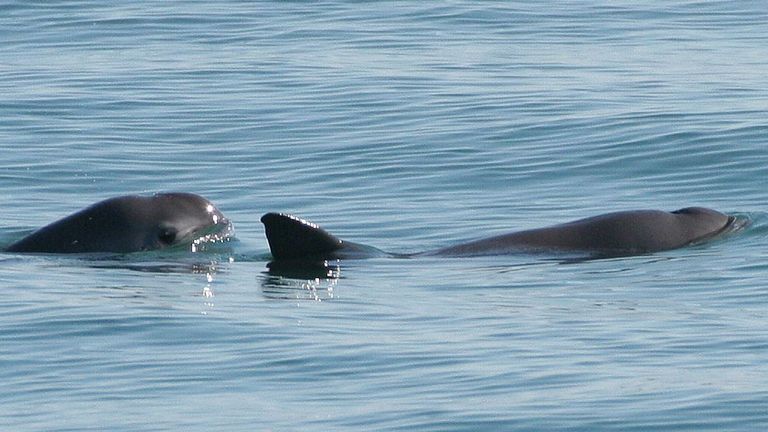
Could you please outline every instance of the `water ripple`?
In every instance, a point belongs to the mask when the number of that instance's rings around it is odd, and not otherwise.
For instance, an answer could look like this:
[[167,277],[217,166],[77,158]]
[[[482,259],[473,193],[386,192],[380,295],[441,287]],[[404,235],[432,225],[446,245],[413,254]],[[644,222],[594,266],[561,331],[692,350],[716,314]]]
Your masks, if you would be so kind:
[[[92,3],[77,0],[45,3],[10,2],[0,6],[0,190],[4,198],[3,243],[101,199],[127,193],[184,190],[206,195],[239,227],[233,250],[200,255],[96,260],[16,255],[0,256],[2,358],[0,428],[12,430],[211,430],[565,430],[755,430],[766,424],[765,340],[765,195],[768,16],[762,3],[713,1],[549,3],[489,2],[416,3],[187,2]],[[708,206],[749,218],[753,225],[718,242],[649,256],[577,262],[529,257],[498,257],[462,260],[384,259],[340,263],[322,273],[272,271],[259,217],[266,211],[288,211],[312,219],[345,238],[401,252],[427,250],[469,239],[629,208],[678,208],[691,205]]]

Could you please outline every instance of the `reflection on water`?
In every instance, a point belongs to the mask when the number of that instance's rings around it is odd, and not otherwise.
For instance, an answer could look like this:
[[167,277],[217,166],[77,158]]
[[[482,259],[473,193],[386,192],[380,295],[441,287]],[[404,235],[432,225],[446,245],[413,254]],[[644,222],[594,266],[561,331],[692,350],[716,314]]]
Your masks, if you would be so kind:
[[214,292],[212,287],[213,279],[213,273],[209,272],[210,273],[206,273],[206,283],[203,288],[201,294],[203,298],[203,310],[200,312],[205,315],[207,314],[209,310],[213,309],[215,305],[214,300],[213,302]]
[[296,261],[273,261],[267,264],[268,272],[269,275],[293,279],[314,279],[319,278],[338,279],[340,272],[340,260],[319,260],[315,261],[311,260],[298,260]]
[[150,273],[178,273],[201,274],[214,274],[218,272],[220,268],[220,261],[215,260],[211,261],[170,261],[164,262],[160,261],[109,261],[105,262],[95,261],[87,265],[92,268],[113,269],[124,269],[141,272]]
[[262,292],[265,297],[273,299],[299,299],[320,301],[334,298],[334,289],[338,283],[341,271],[339,261],[326,261],[301,261],[271,262],[267,265],[268,270],[262,280]]

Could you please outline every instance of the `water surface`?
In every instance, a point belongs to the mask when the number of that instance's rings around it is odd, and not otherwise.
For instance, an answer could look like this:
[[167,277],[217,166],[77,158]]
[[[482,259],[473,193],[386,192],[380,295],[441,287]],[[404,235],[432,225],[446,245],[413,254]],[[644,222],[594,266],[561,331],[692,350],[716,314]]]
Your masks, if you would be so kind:
[[[768,425],[768,336],[765,191],[768,90],[768,16],[761,2],[646,1],[629,4],[610,2],[367,2],[101,2],[6,3],[0,7],[0,186],[4,204],[0,243],[7,244],[33,229],[106,197],[178,189],[208,196],[235,224],[238,240],[226,248],[200,253],[102,258],[0,255],[0,363],[0,428],[11,430],[446,430],[758,430]],[[527,256],[456,259],[375,259],[331,264],[331,276],[270,274],[268,250],[258,218],[267,211],[287,211],[315,221],[342,237],[400,253],[427,250],[474,238],[631,208],[678,209],[695,204],[751,218],[752,226],[735,236],[699,246],[645,256],[578,262]]]

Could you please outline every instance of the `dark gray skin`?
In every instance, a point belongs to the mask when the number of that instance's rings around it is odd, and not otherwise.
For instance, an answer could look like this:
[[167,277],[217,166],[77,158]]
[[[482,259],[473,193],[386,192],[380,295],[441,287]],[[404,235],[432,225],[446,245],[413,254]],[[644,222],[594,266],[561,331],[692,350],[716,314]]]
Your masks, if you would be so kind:
[[274,260],[334,259],[351,259],[378,256],[434,256],[459,257],[529,253],[580,253],[592,256],[628,256],[674,249],[707,240],[729,230],[736,218],[707,208],[691,207],[670,212],[657,210],[641,210],[610,213],[543,228],[522,231],[486,238],[436,250],[409,255],[396,255],[387,253],[372,247],[342,240],[328,233],[316,225],[290,215],[269,213],[261,217]]
[[151,196],[124,196],[107,199],[41,228],[6,248],[6,252],[68,254],[73,253],[125,253],[165,249],[190,245],[199,238],[222,239],[228,237],[231,231],[231,224],[217,208],[205,198],[191,193],[161,193]]

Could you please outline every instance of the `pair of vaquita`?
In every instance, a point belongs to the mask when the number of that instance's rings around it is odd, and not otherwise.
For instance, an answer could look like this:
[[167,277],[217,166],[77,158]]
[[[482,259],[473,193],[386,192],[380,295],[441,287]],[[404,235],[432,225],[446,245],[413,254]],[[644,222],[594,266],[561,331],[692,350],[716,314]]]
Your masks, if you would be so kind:
[[[261,217],[274,261],[294,261],[324,259],[354,259],[378,256],[408,257],[423,256],[459,257],[535,253],[580,253],[598,257],[627,256],[669,250],[703,242],[735,230],[737,218],[708,208],[690,207],[669,212],[658,210],[637,210],[609,213],[547,227],[514,232],[462,243],[434,250],[409,254],[391,254],[376,248],[340,239],[312,223],[288,214],[268,213]],[[122,196],[104,200],[41,228],[5,248],[8,253],[127,253],[175,248],[193,248],[202,242],[227,241],[234,233],[231,222],[207,199],[192,193],[160,193],[150,196]]]

